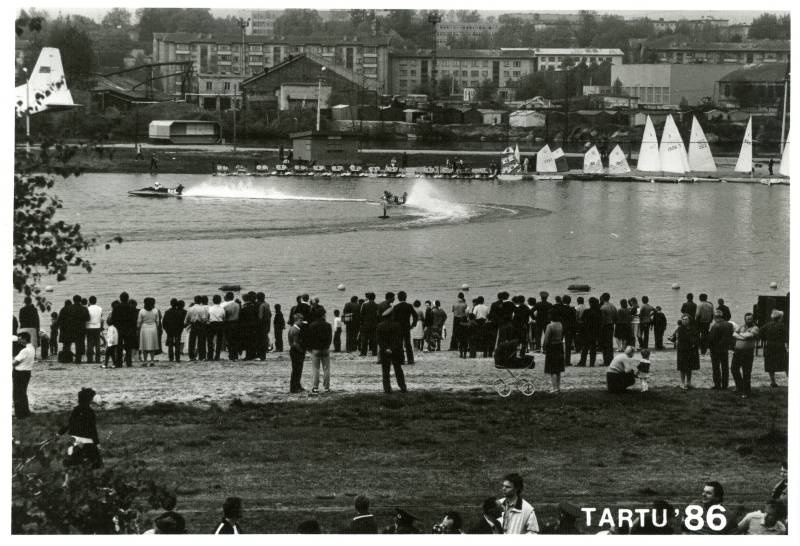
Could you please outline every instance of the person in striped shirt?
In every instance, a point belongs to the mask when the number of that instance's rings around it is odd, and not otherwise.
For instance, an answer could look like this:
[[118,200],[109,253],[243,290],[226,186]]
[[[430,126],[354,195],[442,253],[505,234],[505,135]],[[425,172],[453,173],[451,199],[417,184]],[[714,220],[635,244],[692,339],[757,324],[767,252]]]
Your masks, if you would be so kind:
[[523,479],[519,474],[511,473],[504,476],[502,486],[503,498],[498,499],[498,503],[503,513],[501,518],[503,527],[503,534],[539,534],[539,526],[534,509],[531,504],[524,500],[521,496],[523,488]]

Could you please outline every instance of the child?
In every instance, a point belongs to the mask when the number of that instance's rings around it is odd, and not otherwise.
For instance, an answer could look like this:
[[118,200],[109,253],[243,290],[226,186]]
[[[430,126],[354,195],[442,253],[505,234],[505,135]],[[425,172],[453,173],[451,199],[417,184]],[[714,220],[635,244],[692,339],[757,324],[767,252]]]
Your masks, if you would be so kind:
[[334,348],[334,352],[341,352],[341,343],[342,321],[340,317],[340,312],[338,309],[334,311],[334,318],[333,325],[334,333],[333,340]]
[[111,357],[113,366],[118,368],[120,365],[118,355],[118,346],[119,338],[117,329],[113,324],[109,324],[105,336],[106,345],[105,354],[105,361],[102,368],[108,368],[109,357],[110,359]]
[[649,349],[642,349],[640,353],[641,354],[641,358],[637,367],[638,372],[638,376],[640,380],[641,392],[648,392],[648,379],[650,371],[650,364],[649,358],[651,353]]

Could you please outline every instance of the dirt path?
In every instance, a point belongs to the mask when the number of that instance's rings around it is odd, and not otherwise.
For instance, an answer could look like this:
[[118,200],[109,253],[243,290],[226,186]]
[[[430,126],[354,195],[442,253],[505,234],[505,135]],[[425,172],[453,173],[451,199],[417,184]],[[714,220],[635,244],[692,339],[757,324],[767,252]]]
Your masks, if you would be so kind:
[[[97,403],[104,408],[145,406],[157,402],[207,406],[213,404],[226,406],[234,399],[253,402],[289,402],[309,399],[309,394],[289,395],[288,390],[290,363],[288,355],[271,353],[266,360],[231,363],[227,361],[169,363],[165,356],[152,368],[144,368],[136,361],[133,368],[103,369],[96,364],[60,364],[52,360],[37,363],[28,389],[33,412],[69,409],[75,405],[77,392],[83,387],[92,387],[98,392]],[[493,382],[498,378],[511,379],[507,371],[495,369],[491,359],[459,359],[457,353],[440,352],[417,354],[415,365],[404,367],[408,388],[414,391],[455,392],[459,391],[494,392]],[[381,371],[373,357],[361,357],[356,354],[333,354],[331,364],[331,394],[322,396],[340,396],[349,394],[381,392]],[[673,351],[653,353],[650,389],[676,389],[680,383]],[[562,390],[605,389],[605,368],[568,367],[562,377]],[[536,354],[536,370],[513,372],[531,381],[537,390],[533,397],[548,396],[549,378],[542,372],[544,356]],[[710,358],[701,356],[701,369],[695,374],[694,383],[698,388],[707,389],[712,385]],[[769,386],[769,378],[763,369],[763,359],[760,355],[754,362],[752,382],[754,388]],[[302,383],[310,391],[311,375],[310,358],[306,357]],[[782,373],[778,379],[779,385],[787,384]],[[523,396],[515,390],[512,396]],[[630,390],[638,391],[638,384]]]

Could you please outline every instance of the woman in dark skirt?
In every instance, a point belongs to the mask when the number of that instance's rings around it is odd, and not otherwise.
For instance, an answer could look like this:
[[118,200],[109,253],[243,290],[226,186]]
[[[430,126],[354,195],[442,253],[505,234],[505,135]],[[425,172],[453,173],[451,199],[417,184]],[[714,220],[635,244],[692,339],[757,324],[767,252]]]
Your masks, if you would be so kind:
[[771,314],[771,320],[760,329],[759,336],[764,340],[764,362],[765,370],[770,376],[771,387],[778,387],[774,377],[776,372],[784,372],[788,375],[788,341],[786,328],[783,322],[783,312],[774,309]]
[[699,358],[699,349],[698,336],[689,315],[683,315],[680,324],[675,333],[675,338],[677,357],[677,367],[681,376],[681,390],[685,390],[693,388],[691,384],[692,371],[700,369]]
[[563,337],[563,328],[560,315],[551,309],[548,315],[550,321],[546,328],[542,342],[542,346],[545,352],[545,361],[544,372],[550,375],[552,386],[551,393],[555,394],[560,393],[560,374],[565,371],[564,360]]

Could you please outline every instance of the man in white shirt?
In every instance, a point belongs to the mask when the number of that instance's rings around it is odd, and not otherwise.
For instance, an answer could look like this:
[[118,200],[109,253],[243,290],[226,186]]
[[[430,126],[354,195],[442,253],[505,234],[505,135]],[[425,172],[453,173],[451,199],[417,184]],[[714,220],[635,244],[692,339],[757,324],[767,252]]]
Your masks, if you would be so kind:
[[87,358],[87,363],[95,362],[100,363],[100,339],[102,328],[102,308],[98,306],[96,297],[93,295],[88,300],[89,304],[88,308],[89,319],[86,323],[86,336]]
[[612,393],[622,393],[630,386],[634,384],[636,380],[636,363],[633,357],[635,351],[632,346],[627,346],[624,352],[616,355],[612,360],[610,364],[606,375],[608,391]]
[[222,304],[222,299],[219,294],[215,294],[212,299],[213,304],[209,308],[209,318],[207,334],[206,338],[207,342],[207,360],[219,360],[223,342],[224,330],[225,310]]
[[753,535],[786,535],[787,531],[786,526],[782,523],[781,519],[785,510],[782,502],[775,500],[769,500],[766,503],[763,511],[755,511],[747,514],[738,524],[738,531],[740,534]]
[[498,504],[503,512],[502,517],[503,534],[539,534],[539,528],[537,519],[533,507],[521,497],[523,486],[523,479],[519,474],[511,473],[503,478],[502,490],[504,497],[498,500]]
[[28,403],[27,390],[35,360],[35,348],[31,342],[30,335],[26,332],[20,332],[17,339],[26,345],[13,359],[12,384],[13,382],[13,400],[15,416],[18,419],[27,418],[31,414]]

